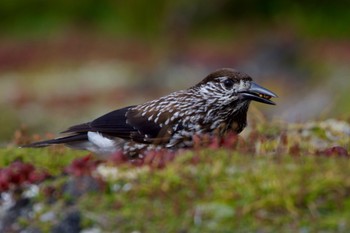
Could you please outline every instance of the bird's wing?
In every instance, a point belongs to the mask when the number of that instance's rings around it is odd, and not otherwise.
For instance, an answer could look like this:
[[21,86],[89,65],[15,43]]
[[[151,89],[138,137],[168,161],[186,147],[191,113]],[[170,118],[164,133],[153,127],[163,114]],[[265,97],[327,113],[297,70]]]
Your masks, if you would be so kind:
[[172,133],[171,127],[160,124],[163,120],[164,117],[159,118],[157,123],[149,118],[149,114],[142,114],[143,112],[135,108],[135,106],[131,106],[113,111],[102,116],[98,118],[91,122],[73,126],[61,133],[73,133],[73,134],[91,131],[98,132],[103,134],[107,136],[116,137],[122,138],[127,140],[131,140],[142,143],[163,143],[169,140]]

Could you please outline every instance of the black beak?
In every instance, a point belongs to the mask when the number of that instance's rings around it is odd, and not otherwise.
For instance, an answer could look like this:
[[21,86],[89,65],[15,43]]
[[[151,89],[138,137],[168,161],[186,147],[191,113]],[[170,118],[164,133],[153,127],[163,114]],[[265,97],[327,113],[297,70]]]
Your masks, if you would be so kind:
[[245,99],[246,100],[251,100],[267,104],[274,105],[276,104],[270,100],[273,97],[277,97],[277,95],[271,91],[265,88],[264,88],[253,82],[252,82],[250,87],[247,91],[243,91],[239,93],[241,98]]

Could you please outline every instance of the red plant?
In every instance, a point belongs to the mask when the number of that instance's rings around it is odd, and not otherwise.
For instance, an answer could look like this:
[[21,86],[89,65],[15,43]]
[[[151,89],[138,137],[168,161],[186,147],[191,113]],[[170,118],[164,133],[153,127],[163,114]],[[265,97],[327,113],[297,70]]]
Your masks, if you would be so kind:
[[101,163],[102,162],[98,160],[94,160],[91,154],[88,155],[84,157],[78,158],[72,161],[72,163],[66,167],[65,171],[69,174],[71,174],[75,176],[78,176],[91,175],[94,170],[96,169],[97,165]]
[[18,160],[13,162],[8,166],[4,168],[0,169],[0,192],[7,191],[13,188],[13,189],[21,187],[24,185],[38,183],[44,180],[49,177],[49,174],[43,171],[36,169],[32,164],[28,163],[24,163]]
[[235,149],[238,142],[239,136],[235,133],[231,132],[222,137],[216,137],[209,135],[197,135],[193,136],[193,141],[195,150],[196,149],[209,148],[213,149],[217,149],[221,147],[227,149]]
[[175,153],[172,151],[164,149],[160,149],[162,150],[149,150],[144,152],[144,156],[141,158],[129,158],[119,151],[110,156],[110,160],[117,165],[124,164],[130,164],[134,166],[140,166],[147,165],[151,167],[152,168],[164,168],[166,164],[167,163],[175,158]]
[[328,157],[333,156],[344,157],[348,157],[349,155],[348,151],[343,147],[339,146],[334,146],[321,151],[317,151],[316,154],[317,155],[322,156],[326,156]]
[[175,153],[173,151],[167,150],[163,149],[165,150],[154,150],[148,151],[145,155],[144,160],[144,164],[148,165],[153,168],[164,168],[168,162],[172,161],[175,157]]
[[127,156],[126,156],[120,151],[116,151],[118,152],[113,153],[109,158],[112,162],[118,165],[121,164],[125,163],[129,160]]

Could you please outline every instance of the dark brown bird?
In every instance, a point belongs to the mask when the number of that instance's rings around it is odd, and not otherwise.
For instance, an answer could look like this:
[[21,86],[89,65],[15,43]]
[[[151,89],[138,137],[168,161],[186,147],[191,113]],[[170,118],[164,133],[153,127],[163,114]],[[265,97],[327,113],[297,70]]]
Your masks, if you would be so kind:
[[270,99],[278,96],[253,82],[251,77],[244,73],[231,69],[220,69],[210,74],[199,83],[189,89],[177,91],[161,98],[138,105],[131,106],[119,109],[106,114],[90,122],[72,126],[63,132],[66,136],[55,139],[32,143],[24,147],[43,147],[55,144],[64,144],[72,148],[88,150],[100,154],[109,154],[120,151],[131,158],[142,157],[144,152],[151,149],[167,148],[168,149],[189,148],[193,146],[193,136],[207,134],[214,136],[222,137],[228,132],[240,133],[246,126],[247,111],[251,101],[274,105]]

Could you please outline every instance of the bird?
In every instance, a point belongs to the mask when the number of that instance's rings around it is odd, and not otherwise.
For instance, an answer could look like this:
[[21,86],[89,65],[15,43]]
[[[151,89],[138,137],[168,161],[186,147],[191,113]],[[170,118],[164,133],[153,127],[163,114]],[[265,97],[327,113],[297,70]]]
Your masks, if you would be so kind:
[[207,75],[202,81],[187,89],[176,91],[165,96],[141,104],[124,107],[110,112],[89,122],[72,126],[62,132],[63,136],[53,139],[36,142],[23,146],[36,148],[49,146],[55,144],[62,144],[75,149],[87,150],[99,155],[106,156],[120,151],[128,158],[143,158],[147,151],[163,149],[175,150],[185,148],[190,148],[194,146],[194,136],[207,135],[223,138],[229,132],[239,134],[247,126],[247,114],[250,103],[254,101],[271,105],[276,105],[270,98],[278,96],[271,91],[255,83],[251,77],[245,73],[229,68],[222,68]]

